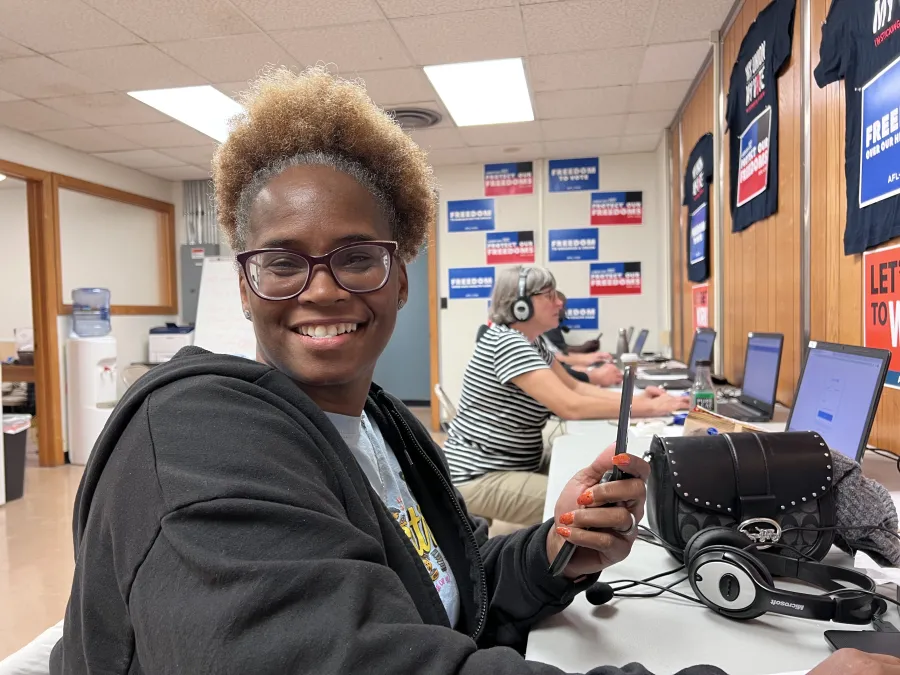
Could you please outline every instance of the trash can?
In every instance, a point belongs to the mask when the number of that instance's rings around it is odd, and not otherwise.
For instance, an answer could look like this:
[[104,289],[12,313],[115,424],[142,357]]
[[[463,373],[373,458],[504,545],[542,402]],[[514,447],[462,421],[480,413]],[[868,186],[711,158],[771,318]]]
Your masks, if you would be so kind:
[[7,502],[23,497],[24,487],[26,456],[26,450],[28,430],[31,426],[31,415],[19,414],[4,414],[2,420],[3,426],[5,485]]

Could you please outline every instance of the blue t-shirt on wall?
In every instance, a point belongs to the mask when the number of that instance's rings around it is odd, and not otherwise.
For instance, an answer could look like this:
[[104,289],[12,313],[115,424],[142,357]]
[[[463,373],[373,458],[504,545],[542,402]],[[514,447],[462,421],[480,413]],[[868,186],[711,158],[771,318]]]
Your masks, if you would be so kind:
[[684,195],[683,205],[687,207],[688,230],[687,243],[688,278],[691,282],[700,283],[705,281],[709,278],[710,230],[709,186],[713,176],[713,137],[711,133],[707,133],[699,139],[689,156],[684,181],[683,191]]

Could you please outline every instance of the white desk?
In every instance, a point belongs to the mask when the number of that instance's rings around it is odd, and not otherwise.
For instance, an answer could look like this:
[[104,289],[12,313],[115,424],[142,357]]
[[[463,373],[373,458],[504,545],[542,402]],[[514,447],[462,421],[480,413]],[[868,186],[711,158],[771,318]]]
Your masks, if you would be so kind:
[[[551,664],[569,672],[584,672],[601,664],[622,665],[636,660],[659,675],[672,673],[689,665],[707,663],[718,666],[731,675],[762,675],[809,669],[826,658],[831,653],[822,636],[825,629],[866,629],[769,614],[750,622],[737,622],[722,617],[710,610],[673,596],[650,599],[616,599],[601,607],[592,607],[581,594],[568,609],[531,630],[526,658]],[[595,423],[595,434],[581,436],[567,435],[555,440],[550,468],[544,518],[552,518],[555,501],[567,481],[615,439],[615,425]],[[640,579],[678,567],[678,562],[662,549],[637,541],[629,558],[603,573],[604,581],[626,578]],[[900,495],[900,477],[893,461],[869,454],[865,460],[865,474],[878,480],[894,493],[895,503]],[[628,441],[631,454],[640,455],[649,447],[650,437],[638,437]],[[850,557],[833,549],[826,562],[852,566]],[[689,584],[685,583],[675,589],[692,595]],[[650,592],[654,589],[637,587],[632,592]],[[679,577],[674,576],[663,582],[669,583]],[[897,620],[892,609],[888,614]]]

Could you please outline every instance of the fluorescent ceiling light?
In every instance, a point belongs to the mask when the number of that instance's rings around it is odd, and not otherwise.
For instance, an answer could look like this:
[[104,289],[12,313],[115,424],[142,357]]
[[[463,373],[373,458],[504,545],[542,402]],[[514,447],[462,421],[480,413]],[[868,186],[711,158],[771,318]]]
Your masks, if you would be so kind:
[[427,66],[423,69],[458,126],[469,126],[533,121],[534,117],[522,58]]
[[127,92],[134,98],[220,142],[224,142],[228,135],[228,120],[243,111],[242,107],[233,99],[212,87],[208,86],[200,86]]
[[0,181],[2,181],[6,179],[7,177],[6,175],[2,174],[0,174]]

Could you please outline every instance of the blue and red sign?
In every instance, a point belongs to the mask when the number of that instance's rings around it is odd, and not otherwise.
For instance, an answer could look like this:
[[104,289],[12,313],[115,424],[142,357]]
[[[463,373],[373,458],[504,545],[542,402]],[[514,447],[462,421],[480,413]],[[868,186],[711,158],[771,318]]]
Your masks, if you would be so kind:
[[495,229],[494,199],[478,199],[470,200],[448,201],[448,232],[461,232],[491,230]]
[[705,259],[707,247],[706,242],[708,227],[708,204],[703,202],[690,216],[690,233],[689,264],[694,265],[701,262]]
[[769,169],[769,149],[771,132],[772,114],[772,106],[767,106],[745,129],[740,138],[740,153],[737,193],[737,207],[742,206],[766,191],[768,185]]
[[599,158],[585,158],[558,160],[549,160],[549,192],[557,192],[595,190],[599,189]]
[[534,233],[530,231],[520,231],[518,232],[495,232],[486,234],[486,261],[488,265],[505,264],[519,264],[528,263],[533,264],[535,260],[535,248]]
[[617,225],[642,225],[643,214],[642,201],[642,192],[596,192],[591,195],[591,217],[590,224],[598,226]]
[[566,302],[566,312],[565,325],[573,330],[599,330],[599,311],[597,298],[568,298]]
[[885,386],[900,390],[900,246],[891,246],[863,253],[863,282],[864,294],[863,301],[864,323],[863,346],[889,350],[891,354]]
[[484,165],[484,184],[485,196],[499,196],[532,194],[534,189],[533,162],[490,164]]
[[558,229],[549,231],[549,262],[590,261],[597,261],[599,256],[598,231],[593,228],[583,228],[579,229]]
[[900,57],[862,88],[862,138],[860,163],[860,208],[865,207],[896,195],[900,192]]
[[642,283],[641,262],[621,262],[619,263],[600,263],[590,265],[590,287],[592,296],[624,295],[641,294]]
[[449,299],[467,299],[490,298],[493,290],[495,271],[494,267],[480,267],[478,268],[452,268],[448,269],[449,277]]

